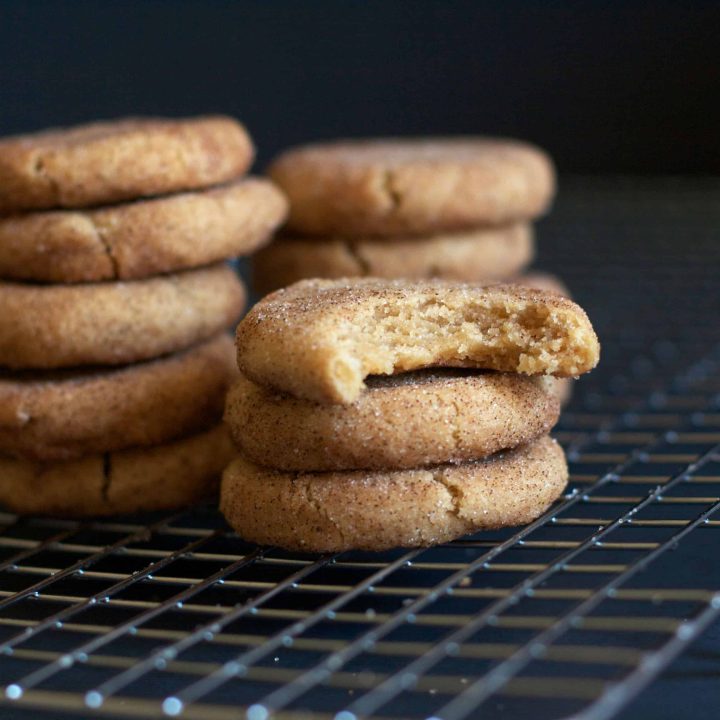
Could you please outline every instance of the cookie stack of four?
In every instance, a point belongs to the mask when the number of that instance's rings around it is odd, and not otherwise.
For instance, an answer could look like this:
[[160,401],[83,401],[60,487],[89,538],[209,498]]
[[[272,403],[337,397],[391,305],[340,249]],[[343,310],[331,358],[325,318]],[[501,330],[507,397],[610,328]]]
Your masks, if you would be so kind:
[[226,116],[182,120],[136,119],[102,123],[0,139],[0,367],[0,501],[14,511],[77,516],[169,508],[189,503],[211,491],[232,450],[221,420],[225,392],[235,373],[231,340],[225,332],[237,321],[245,302],[245,289],[225,260],[251,251],[266,242],[288,212],[284,196],[266,179],[243,178],[253,159],[253,145],[243,126]]

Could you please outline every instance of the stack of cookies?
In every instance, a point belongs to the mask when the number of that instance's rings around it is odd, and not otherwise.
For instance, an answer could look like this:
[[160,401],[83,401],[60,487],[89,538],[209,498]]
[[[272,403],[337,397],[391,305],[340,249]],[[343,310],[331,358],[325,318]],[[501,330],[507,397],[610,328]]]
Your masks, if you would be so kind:
[[211,491],[232,450],[221,420],[225,392],[235,374],[232,343],[226,332],[237,321],[245,302],[245,289],[225,259],[249,252],[266,242],[288,212],[284,197],[268,180],[243,178],[253,159],[253,145],[242,125],[227,117],[209,117],[185,120],[133,119],[0,139],[0,403],[0,502],[16,512],[80,516],[168,508],[189,503]]
[[538,148],[513,140],[481,138],[435,139],[418,140],[402,139],[347,141],[306,146],[288,150],[272,163],[268,173],[290,198],[291,209],[285,233],[259,253],[253,261],[255,289],[262,294],[305,278],[333,278],[366,276],[415,279],[440,278],[474,282],[507,281],[522,272],[534,257],[534,243],[531,222],[547,210],[555,191],[554,169],[548,156]]
[[586,314],[575,303],[554,293],[511,285],[471,285],[452,281],[351,280],[306,280],[272,294],[256,305],[237,328],[237,354],[241,377],[228,394],[226,418],[241,454],[225,471],[221,487],[221,511],[244,540],[310,552],[425,546],[443,542],[475,531],[529,522],[542,513],[562,492],[568,477],[563,450],[548,436],[559,415],[559,401],[547,382],[549,377],[573,377],[590,370],[599,360],[599,343]]

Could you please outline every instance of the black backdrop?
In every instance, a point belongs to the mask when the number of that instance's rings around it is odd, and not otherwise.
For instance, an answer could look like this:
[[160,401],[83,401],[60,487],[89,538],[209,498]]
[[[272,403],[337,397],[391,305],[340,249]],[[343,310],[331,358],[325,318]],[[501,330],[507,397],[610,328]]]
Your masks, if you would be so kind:
[[285,145],[315,138],[377,134],[499,133],[529,138],[550,149],[563,171],[712,172],[720,171],[720,48],[720,3],[712,0],[561,0],[449,1],[235,0],[0,0],[0,134],[129,113],[179,115],[221,110],[244,119],[257,141],[261,164]]

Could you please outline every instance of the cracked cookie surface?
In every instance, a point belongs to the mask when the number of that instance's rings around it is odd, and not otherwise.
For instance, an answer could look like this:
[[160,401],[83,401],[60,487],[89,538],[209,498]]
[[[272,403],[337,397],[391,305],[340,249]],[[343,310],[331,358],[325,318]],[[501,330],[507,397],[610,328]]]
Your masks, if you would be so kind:
[[231,117],[208,116],[185,119],[135,118],[93,123],[70,128],[56,128],[32,134],[0,138],[0,214],[32,209],[63,207],[84,207],[205,187],[234,179],[246,171],[253,160],[254,150],[245,128]]
[[585,312],[573,302],[559,295],[514,285],[477,285],[443,281],[356,279],[303,281],[265,297],[251,310],[237,328],[238,366],[251,380],[315,402],[349,404],[356,400],[364,388],[364,378],[370,375],[386,375],[430,367],[469,367],[534,375],[576,376],[593,368],[599,360],[599,343]]
[[224,334],[191,348],[160,359],[118,368],[80,370],[0,373],[0,454],[40,461],[68,459],[90,454],[115,451],[131,447],[155,445],[197,432],[219,422],[222,415],[226,390],[236,374],[233,343],[228,335]]
[[251,252],[268,240],[287,213],[287,200],[269,181],[258,178],[248,179],[221,187],[92,210],[59,210],[0,218],[0,278],[60,283],[134,279],[201,266]]
[[528,445],[482,460],[455,465],[441,465],[423,469],[367,472],[287,473],[261,467],[242,457],[235,459],[222,475],[220,509],[243,540],[307,552],[337,552],[356,549],[376,551],[397,547],[422,547],[442,543],[476,531],[528,523],[540,515],[562,492],[567,482],[567,467],[563,451],[555,441],[545,436]]
[[446,369],[437,369],[368,378],[366,391],[352,405],[325,405],[303,400],[259,386],[241,375],[228,394],[225,417],[235,441],[245,457],[257,464],[287,471],[314,471],[368,469],[402,469],[442,463],[457,463],[481,458],[547,434],[557,421],[559,414],[559,399],[546,387],[545,379],[517,375]]
[[507,278],[519,272],[532,260],[534,248],[531,228],[526,224],[521,223],[508,226],[427,236],[380,239],[375,238],[315,237],[282,235],[252,257],[254,289],[262,295],[305,278],[334,278],[364,276],[417,279],[439,278],[469,281],[491,281]]
[[192,504],[215,492],[220,474],[235,453],[226,428],[220,424],[211,430],[163,445],[88,456],[63,462],[44,463],[0,457],[0,504],[15,513],[74,517],[97,516],[169,509]]
[[0,281],[0,365],[12,368],[54,368],[94,365],[117,365],[153,358],[183,349],[212,336],[232,325],[238,318],[245,302],[245,288],[231,268],[222,264],[206,268],[130,282],[109,282],[72,285],[38,285]]
[[554,192],[555,180],[552,162],[543,151],[529,144],[507,139],[461,137],[455,138],[349,140],[293,148],[280,155],[268,168],[269,174],[289,196],[291,207],[288,228],[298,232],[312,234],[378,235],[415,234],[460,230],[479,226],[503,224],[512,221],[533,219],[546,211]]

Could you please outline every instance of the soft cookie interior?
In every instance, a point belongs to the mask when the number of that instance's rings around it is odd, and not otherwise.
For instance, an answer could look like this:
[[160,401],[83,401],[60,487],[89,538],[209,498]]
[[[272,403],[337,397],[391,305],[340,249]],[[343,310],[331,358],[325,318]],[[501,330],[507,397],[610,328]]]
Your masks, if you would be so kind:
[[[239,365],[252,379],[319,402],[351,403],[360,395],[367,375],[394,373],[436,366],[472,367],[534,375],[576,376],[591,369],[598,361],[600,347],[586,314],[571,301],[553,294],[512,285],[477,286],[431,281],[420,283],[358,279],[352,280],[301,282],[260,302],[238,330]],[[268,362],[267,348],[275,348],[276,363]]]
[[361,331],[364,338],[354,349],[361,358],[365,374],[387,373],[429,366],[474,366],[527,374],[556,374],[562,376],[576,376],[589,364],[594,362],[592,348],[586,345],[586,327],[569,313],[535,302],[499,302],[482,298],[454,305],[439,298],[425,298],[399,304],[381,303],[376,305]]

